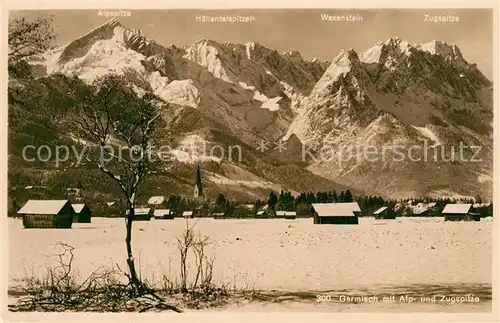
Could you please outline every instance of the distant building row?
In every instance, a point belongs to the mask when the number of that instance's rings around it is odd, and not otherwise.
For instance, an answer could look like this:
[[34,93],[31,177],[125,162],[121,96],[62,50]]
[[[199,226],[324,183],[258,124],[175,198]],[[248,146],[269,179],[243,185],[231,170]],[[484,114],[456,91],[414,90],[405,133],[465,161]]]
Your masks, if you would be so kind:
[[[184,211],[179,214],[175,214],[169,209],[138,208],[134,209],[134,220],[143,221],[148,221],[153,218],[156,219],[174,219],[175,216],[179,217],[188,218],[193,218],[197,216],[197,211]],[[296,218],[296,211],[276,211],[273,217],[277,218],[294,219]],[[222,212],[215,212],[210,214],[210,217],[217,218],[225,218],[225,214]],[[258,211],[256,214],[257,217],[264,216],[264,211]],[[126,210],[126,215],[128,215],[130,211]]]
[[[89,207],[85,204],[72,204],[67,200],[29,200],[17,213],[22,219],[25,228],[71,228],[73,223],[90,223],[92,215]],[[361,210],[357,202],[348,203],[313,203],[312,207],[314,211],[313,220],[315,224],[358,224]],[[475,210],[489,206],[481,204],[447,204],[441,213],[445,221],[480,221],[481,214]],[[134,220],[141,221],[148,221],[152,218],[159,219],[174,219],[174,214],[168,209],[134,208]],[[256,213],[257,218],[271,215],[276,218],[296,219],[296,211],[281,211],[269,212],[261,210]],[[378,219],[396,219],[396,212],[386,205],[373,212],[374,217]],[[187,218],[192,218],[196,215],[196,211],[184,211],[178,215]],[[212,213],[213,218],[224,218],[224,213]],[[162,204],[158,198],[154,204]],[[250,210],[254,205],[247,205]],[[125,215],[129,214],[128,209]],[[419,208],[424,209],[424,205]]]
[[[316,203],[312,204],[314,211],[314,224],[358,224],[358,217],[361,213],[361,210],[357,202],[352,202],[350,203]],[[477,209],[491,206],[487,204],[447,204],[444,208],[441,213],[445,221],[480,221],[481,214],[475,211]],[[373,216],[377,219],[396,219],[396,212],[389,207],[385,206],[380,208],[373,213]],[[419,205],[420,210],[428,210],[429,205]],[[435,206],[435,203],[429,203],[433,206]],[[417,213],[418,214],[422,214],[423,212]]]

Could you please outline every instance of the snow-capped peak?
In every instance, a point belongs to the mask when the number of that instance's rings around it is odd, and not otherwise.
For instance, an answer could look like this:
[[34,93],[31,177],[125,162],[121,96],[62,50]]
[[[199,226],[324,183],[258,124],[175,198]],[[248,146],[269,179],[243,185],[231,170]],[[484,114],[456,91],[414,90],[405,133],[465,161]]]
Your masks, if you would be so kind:
[[341,51],[331,62],[337,64],[335,65],[345,66],[350,65],[352,59],[357,59],[357,54],[354,49],[351,48],[347,50],[341,50]]
[[434,40],[418,45],[416,47],[422,50],[428,52],[433,55],[439,55],[445,58],[456,60],[463,60],[462,54],[458,46],[454,45],[450,45],[445,42]]
[[323,95],[320,93],[329,92],[329,88],[331,84],[337,82],[341,76],[345,76],[347,73],[351,72],[356,65],[359,64],[359,59],[357,53],[352,49],[347,50],[343,50],[333,59],[331,63],[315,86],[313,90],[311,95]]
[[190,46],[186,49],[186,53],[183,58],[190,60],[201,66],[205,67],[211,73],[216,77],[223,80],[227,82],[233,83],[232,77],[224,68],[221,59],[220,53],[218,47],[214,41],[209,40],[205,39],[201,39]]
[[112,30],[116,27],[124,27],[120,23],[116,18],[112,18],[101,25],[93,29],[81,37],[80,38],[84,37],[90,34],[94,34],[97,31],[108,29]]
[[380,62],[380,58],[382,53],[383,45],[381,44],[377,44],[360,54],[360,61],[367,64],[378,63]]
[[[157,95],[167,101],[169,97],[166,87],[170,80],[158,71],[147,70],[143,63],[155,55],[165,53],[166,49],[153,41],[148,40],[140,30],[128,29],[119,23],[115,18],[103,24],[81,37],[71,42],[57,51],[52,52],[47,58],[46,65],[46,70],[48,74],[59,72],[68,76],[76,75],[84,81],[90,83],[102,76],[110,74],[127,75],[139,83],[147,85]],[[190,92],[192,97],[196,98],[196,92],[188,87],[184,87]],[[169,92],[181,93],[173,88]],[[197,102],[194,98],[191,102]],[[140,89],[135,89],[140,93]]]
[[391,57],[392,59],[396,59],[402,54],[409,57],[414,50],[427,52],[432,55],[438,55],[450,61],[465,63],[460,49],[455,45],[450,45],[445,42],[435,40],[420,44],[413,44],[406,40],[404,40],[398,37],[392,37],[383,42],[379,41],[372,47],[360,54],[360,61],[367,64],[380,63],[385,63],[380,61],[382,57]]
[[367,64],[380,63],[380,60],[384,51],[389,51],[389,55],[385,56],[397,57],[403,54],[409,57],[412,46],[409,42],[398,37],[392,37],[384,42],[378,42],[372,47],[363,52],[360,56],[360,61]]

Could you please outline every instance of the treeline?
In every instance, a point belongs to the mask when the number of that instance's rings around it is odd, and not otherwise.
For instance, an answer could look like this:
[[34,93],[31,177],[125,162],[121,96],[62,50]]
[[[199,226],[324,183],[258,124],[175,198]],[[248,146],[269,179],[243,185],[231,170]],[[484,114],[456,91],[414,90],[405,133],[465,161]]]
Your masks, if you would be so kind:
[[349,202],[355,201],[350,190],[342,191],[338,193],[335,191],[328,191],[301,193],[298,197],[293,196],[291,192],[282,190],[280,192],[270,191],[269,195],[267,199],[256,199],[243,202],[232,200],[220,193],[213,202],[207,201],[199,201],[184,198],[178,195],[173,195],[167,198],[164,203],[164,207],[169,209],[175,214],[181,214],[185,211],[193,211],[201,216],[206,213],[221,213],[228,217],[242,217],[255,215],[260,211],[264,211],[268,215],[277,211],[296,211],[298,215],[308,216],[313,214],[311,203],[318,203]]
[[[182,216],[183,211],[193,211],[195,216],[203,217],[216,215],[231,218],[242,218],[256,216],[259,211],[259,217],[274,216],[277,211],[295,211],[298,217],[308,217],[313,215],[314,211],[312,207],[312,203],[324,203],[357,202],[362,210],[361,216],[372,216],[374,211],[384,206],[392,207],[398,216],[414,216],[412,207],[420,203],[430,203],[435,202],[436,204],[425,216],[438,216],[447,203],[474,203],[474,200],[465,200],[445,198],[409,198],[397,200],[384,198],[380,196],[360,196],[356,197],[348,190],[338,192],[334,190],[313,192],[303,192],[294,197],[291,192],[283,190],[279,192],[271,191],[267,199],[260,199],[241,201],[230,199],[221,193],[213,200],[199,200],[187,198],[177,195],[170,195],[160,207],[170,209],[175,216]],[[125,207],[124,202],[121,201],[112,206],[91,206],[95,215],[104,216],[118,216],[122,214]],[[478,211],[484,216],[492,216],[492,207]],[[481,198],[477,196],[476,201],[481,202]]]
[[[482,199],[479,196],[474,199],[428,198],[387,199],[380,196],[363,196],[355,197],[349,189],[338,192],[334,190],[313,192],[302,192],[298,196],[294,196],[291,192],[282,190],[280,192],[270,191],[269,195],[267,199],[261,199],[249,200],[244,202],[232,200],[220,193],[213,202],[209,201],[199,201],[184,198],[178,195],[171,196],[164,202],[164,207],[168,208],[175,214],[179,215],[186,211],[193,211],[198,216],[207,216],[210,214],[222,214],[226,217],[233,217],[237,218],[242,217],[255,216],[260,210],[261,216],[270,215],[274,215],[278,211],[295,211],[298,216],[312,216],[314,212],[312,205],[314,203],[325,203],[358,202],[361,210],[361,216],[371,216],[373,212],[382,207],[387,206],[395,210],[398,216],[414,216],[412,206],[422,203],[436,203],[429,213],[430,216],[439,215],[446,204],[461,203],[481,203]],[[489,213],[484,215],[487,216],[492,212],[490,209]]]
[[[282,190],[280,192],[270,191],[269,195],[267,199],[261,199],[249,200],[244,202],[232,200],[221,193],[217,196],[214,202],[206,201],[201,202],[184,198],[178,195],[173,195],[165,200],[164,207],[169,209],[175,214],[181,214],[185,211],[193,211],[200,216],[207,214],[222,213],[226,217],[243,217],[255,215],[260,211],[264,211],[263,215],[274,215],[276,211],[295,211],[298,216],[311,216],[314,212],[312,205],[314,203],[329,203],[352,202],[357,201],[362,209],[367,211],[376,208],[387,205],[388,201],[378,196],[363,196],[355,199],[350,189],[338,192],[334,190],[329,191],[307,192],[302,192],[298,196],[294,196],[291,192]],[[395,200],[390,202],[394,204]]]

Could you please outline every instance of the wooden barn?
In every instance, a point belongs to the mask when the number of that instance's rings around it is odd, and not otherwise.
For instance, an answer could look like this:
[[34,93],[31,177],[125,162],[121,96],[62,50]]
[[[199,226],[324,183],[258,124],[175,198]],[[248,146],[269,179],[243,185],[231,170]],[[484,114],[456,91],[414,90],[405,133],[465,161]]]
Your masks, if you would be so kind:
[[380,208],[374,212],[373,213],[373,217],[374,215],[375,219],[395,219],[396,217],[396,212],[390,208],[388,207],[382,207]]
[[[150,220],[152,216],[152,209],[150,208],[135,208],[134,211],[134,221],[150,221]],[[129,214],[129,210],[126,211],[126,216],[130,215]]]
[[73,223],[91,223],[91,211],[89,207],[85,204],[72,204],[74,211],[75,209],[75,214],[73,219]]
[[155,219],[174,219],[174,214],[169,211],[171,210],[167,209],[155,209],[153,214]]
[[410,208],[412,210],[412,214],[415,216],[424,217],[435,216],[439,214],[436,210],[437,206],[437,203],[433,202],[429,203],[419,203],[416,205],[411,205]]
[[314,214],[313,218],[314,224],[359,224],[358,217],[353,210],[353,204],[349,203],[313,203],[312,206],[314,210]]
[[275,213],[275,217],[278,218],[285,218],[286,211],[276,211]]
[[442,212],[445,221],[480,221],[480,213],[473,213],[473,209],[472,204],[447,204]]
[[215,212],[213,214],[212,212],[212,216],[215,218],[213,219],[220,219],[225,218],[225,216],[224,212]]
[[25,228],[71,228],[75,212],[71,204],[68,200],[29,200],[17,213],[22,216],[23,224]]
[[296,212],[294,211],[286,211],[284,215],[284,218],[287,219],[296,219]]

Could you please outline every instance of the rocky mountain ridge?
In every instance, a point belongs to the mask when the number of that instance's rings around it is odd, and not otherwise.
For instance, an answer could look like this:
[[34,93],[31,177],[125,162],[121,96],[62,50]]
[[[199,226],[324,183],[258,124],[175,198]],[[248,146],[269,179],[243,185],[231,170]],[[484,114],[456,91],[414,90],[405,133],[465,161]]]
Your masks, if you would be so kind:
[[[263,181],[287,189],[291,179],[287,175],[269,180],[270,174],[257,169],[263,164],[281,167],[292,164],[303,177],[324,179],[324,185],[340,185],[375,194],[393,197],[432,195],[492,195],[492,83],[472,64],[468,63],[457,46],[438,41],[415,45],[396,37],[376,44],[361,54],[352,49],[343,50],[330,62],[303,59],[297,51],[280,53],[255,42],[240,44],[221,43],[204,38],[189,46],[163,46],[147,38],[141,31],[128,29],[113,19],[64,46],[47,53],[34,63],[42,72],[38,77],[47,78],[60,74],[90,83],[102,75],[117,73],[130,78],[139,95],[146,91],[152,92],[173,107],[163,115],[170,120],[170,130],[178,139],[179,147],[185,147],[187,142],[196,146],[203,142],[213,145],[241,143],[252,161],[242,166],[229,162],[228,168],[241,167]],[[448,153],[461,142],[469,146],[481,145],[482,162],[476,163],[461,161],[394,161],[395,145],[405,151],[415,146],[421,146],[426,141],[429,148]],[[359,157],[347,159],[346,152],[369,147],[388,150],[390,155],[387,159],[372,161]],[[179,163],[214,162],[203,158],[201,152]],[[258,144],[262,140],[271,144],[266,152],[256,151]],[[284,139],[286,150],[278,152],[273,145]],[[234,172],[233,177],[217,174],[237,183],[242,172]],[[293,184],[293,191],[311,188]]]

